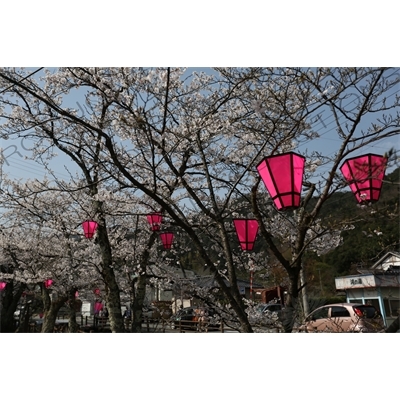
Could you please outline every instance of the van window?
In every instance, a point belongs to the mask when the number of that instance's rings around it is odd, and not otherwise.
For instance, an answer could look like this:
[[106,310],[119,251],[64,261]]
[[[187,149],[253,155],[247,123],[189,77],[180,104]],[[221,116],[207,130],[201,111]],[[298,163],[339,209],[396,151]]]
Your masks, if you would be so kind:
[[349,317],[350,315],[349,311],[344,307],[338,306],[335,306],[331,307],[331,316],[332,318],[339,317]]
[[312,314],[310,317],[313,319],[323,319],[328,318],[328,315],[329,307],[321,307],[323,308],[319,309],[312,313]]

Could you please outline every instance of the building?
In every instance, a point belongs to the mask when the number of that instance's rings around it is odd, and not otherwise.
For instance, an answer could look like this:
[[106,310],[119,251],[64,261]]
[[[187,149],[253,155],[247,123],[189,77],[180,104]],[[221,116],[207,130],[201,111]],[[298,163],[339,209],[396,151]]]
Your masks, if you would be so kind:
[[380,311],[385,321],[387,327],[398,317],[400,308],[400,253],[394,252],[389,252],[376,262],[371,268],[364,270],[359,270],[357,275],[344,276],[335,279],[336,290],[345,291],[348,302],[355,303],[372,304]]

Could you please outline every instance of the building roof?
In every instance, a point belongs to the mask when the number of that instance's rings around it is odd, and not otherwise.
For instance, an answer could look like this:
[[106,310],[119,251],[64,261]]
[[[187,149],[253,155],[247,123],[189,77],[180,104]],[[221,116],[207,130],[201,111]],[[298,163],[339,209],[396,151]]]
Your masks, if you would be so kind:
[[[382,270],[395,269],[399,268],[400,266],[400,253],[396,252],[388,252],[382,257],[374,264],[372,266],[369,270]],[[397,267],[397,268],[393,268],[393,267]]]

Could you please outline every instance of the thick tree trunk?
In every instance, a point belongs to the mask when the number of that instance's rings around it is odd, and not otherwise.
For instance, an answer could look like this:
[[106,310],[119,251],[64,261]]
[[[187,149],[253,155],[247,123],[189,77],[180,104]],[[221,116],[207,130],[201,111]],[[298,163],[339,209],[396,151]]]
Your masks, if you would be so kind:
[[79,328],[79,326],[77,322],[76,321],[76,312],[79,310],[82,303],[80,300],[76,300],[75,297],[75,290],[73,290],[70,294],[70,298],[68,302],[68,317],[69,315],[68,329],[69,333],[74,333],[78,332]]
[[289,285],[286,298],[285,307],[284,311],[282,313],[282,324],[284,329],[286,333],[291,333],[293,329],[295,323],[299,316],[299,298],[298,293],[299,272],[300,272],[298,268],[291,268],[287,270],[289,277]]
[[45,310],[43,318],[43,323],[41,333],[53,333],[55,327],[57,315],[60,309],[65,303],[68,299],[68,296],[62,296],[50,302],[50,306],[47,308]]
[[131,322],[130,331],[134,333],[142,333],[143,306],[146,292],[147,277],[145,273],[148,262],[150,255],[150,250],[153,246],[155,241],[158,234],[154,232],[149,238],[147,245],[144,251],[141,255],[140,263],[141,267],[141,271],[135,281],[132,282],[131,293]]
[[124,324],[121,309],[120,296],[120,292],[112,266],[113,264],[112,251],[107,232],[106,223],[103,213],[103,207],[102,202],[98,201],[93,202],[95,212],[98,216],[97,241],[99,245],[102,260],[101,273],[103,279],[106,286],[106,298],[107,308],[109,312],[109,316],[110,328],[113,333],[121,333],[125,332]]
[[22,294],[26,287],[26,284],[21,284],[17,291],[15,291],[14,283],[11,280],[7,285],[5,289],[0,295],[2,296],[1,303],[1,311],[0,332],[5,333],[10,333],[15,332],[16,328],[16,321],[14,318],[14,314],[16,310]]
[[146,290],[146,277],[144,274],[138,276],[136,286],[135,288],[135,283],[132,283],[133,287],[132,288],[133,294],[132,298],[131,311],[131,316],[132,320],[131,325],[131,332],[136,333],[140,333],[142,330],[143,306]]
[[121,306],[119,293],[119,289],[115,280],[114,274],[108,274],[108,279],[104,281],[107,283],[106,302],[109,315],[110,328],[113,333],[125,333],[124,323],[121,310]]

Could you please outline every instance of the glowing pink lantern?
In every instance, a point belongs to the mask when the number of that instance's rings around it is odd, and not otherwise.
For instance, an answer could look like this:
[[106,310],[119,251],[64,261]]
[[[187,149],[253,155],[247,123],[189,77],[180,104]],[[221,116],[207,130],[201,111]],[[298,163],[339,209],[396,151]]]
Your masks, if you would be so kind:
[[94,221],[91,221],[87,220],[82,223],[83,230],[84,230],[85,237],[89,239],[93,238],[93,237],[98,226],[98,223]]
[[374,154],[368,154],[348,159],[343,163],[340,169],[344,177],[349,184],[352,191],[356,198],[358,203],[367,202],[378,201],[380,196],[382,184],[384,177],[387,163],[387,159],[386,157]]
[[7,284],[6,282],[0,282],[0,291],[4,290]]
[[164,232],[159,234],[162,241],[165,250],[166,249],[171,249],[173,240],[174,238],[174,233],[172,232]]
[[275,155],[264,158],[257,166],[258,171],[275,205],[278,210],[291,209],[299,207],[301,199],[301,193],[303,180],[305,157],[292,152],[288,152],[280,155]]
[[162,221],[162,215],[159,213],[152,213],[147,215],[147,219],[151,227],[152,232],[153,231],[157,231],[160,230],[160,226]]
[[233,221],[238,239],[241,246],[242,250],[249,251],[253,250],[254,245],[258,231],[258,221],[254,219],[234,219]]
[[48,279],[44,281],[44,285],[47,290],[53,283],[53,280],[52,279]]
[[100,302],[95,302],[94,307],[94,314],[99,314],[100,311],[103,310],[103,304]]
[[78,298],[79,297],[79,293],[77,290],[75,293],[75,298]]

